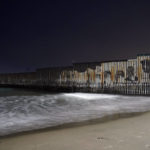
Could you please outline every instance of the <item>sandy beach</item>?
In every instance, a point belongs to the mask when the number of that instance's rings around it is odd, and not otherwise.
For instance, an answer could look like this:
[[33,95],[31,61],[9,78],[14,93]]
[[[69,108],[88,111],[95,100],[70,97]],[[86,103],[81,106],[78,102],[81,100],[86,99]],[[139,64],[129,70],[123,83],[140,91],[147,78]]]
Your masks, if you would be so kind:
[[145,114],[133,117],[125,118],[109,121],[104,123],[100,123],[88,125],[77,127],[60,129],[56,130],[48,130],[19,135],[9,137],[1,138],[0,141],[0,150],[105,150],[109,149],[116,150],[145,150],[150,149],[150,113],[145,113]]

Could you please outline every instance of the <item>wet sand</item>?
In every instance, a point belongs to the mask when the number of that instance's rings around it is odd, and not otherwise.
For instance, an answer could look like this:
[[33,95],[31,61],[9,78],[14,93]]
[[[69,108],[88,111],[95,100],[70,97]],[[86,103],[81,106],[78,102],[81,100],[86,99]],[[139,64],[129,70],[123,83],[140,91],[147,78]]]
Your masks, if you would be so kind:
[[19,135],[2,138],[0,140],[0,150],[108,150],[135,150],[146,150],[150,149],[150,113],[145,113],[145,114],[137,116],[126,118],[110,121],[109,122],[92,124],[78,127],[60,129],[56,130],[45,130],[37,132],[31,132],[27,134],[19,134]]

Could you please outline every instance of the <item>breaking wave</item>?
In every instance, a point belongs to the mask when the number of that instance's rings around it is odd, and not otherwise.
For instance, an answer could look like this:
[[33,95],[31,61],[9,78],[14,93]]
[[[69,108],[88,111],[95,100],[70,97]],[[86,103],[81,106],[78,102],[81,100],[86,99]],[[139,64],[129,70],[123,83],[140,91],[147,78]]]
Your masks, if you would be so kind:
[[115,114],[141,112],[150,111],[150,97],[135,96],[137,97],[131,96],[112,95],[102,94],[98,94],[76,93],[62,93],[60,94],[49,94],[37,95],[3,96],[0,97],[0,136],[6,135],[23,131],[26,131],[50,127],[61,125],[66,123],[79,122],[94,119],[100,118],[111,115]]

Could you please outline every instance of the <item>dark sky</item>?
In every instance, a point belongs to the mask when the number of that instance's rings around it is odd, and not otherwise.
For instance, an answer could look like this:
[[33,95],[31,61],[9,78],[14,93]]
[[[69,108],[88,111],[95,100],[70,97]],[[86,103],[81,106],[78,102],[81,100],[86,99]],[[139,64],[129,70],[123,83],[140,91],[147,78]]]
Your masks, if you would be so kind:
[[122,0],[96,0],[76,1],[71,0],[67,1],[63,0],[59,1],[55,0],[43,1],[45,0],[37,1],[39,0],[34,1],[20,0],[17,1],[13,0],[10,1],[4,0],[0,2],[0,72],[32,71],[36,68],[41,67],[69,65],[73,62],[72,61],[76,62],[91,61],[101,61],[101,60],[129,58],[136,57],[136,54],[141,53],[150,53],[150,1],[140,0],[142,1]]

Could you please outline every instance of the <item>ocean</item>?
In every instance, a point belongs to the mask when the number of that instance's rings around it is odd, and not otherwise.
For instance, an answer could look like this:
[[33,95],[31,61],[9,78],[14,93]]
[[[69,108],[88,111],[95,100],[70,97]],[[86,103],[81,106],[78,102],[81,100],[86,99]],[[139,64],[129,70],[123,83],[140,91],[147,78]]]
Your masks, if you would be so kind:
[[21,90],[17,89],[7,88],[0,88],[0,136],[2,136],[20,132],[25,131],[35,130],[43,128],[52,127],[65,124],[72,123],[76,123],[94,119],[99,119],[109,115],[139,112],[145,112],[150,110],[150,97],[136,96],[126,96],[118,95],[102,94],[80,93],[52,93],[36,91]]

